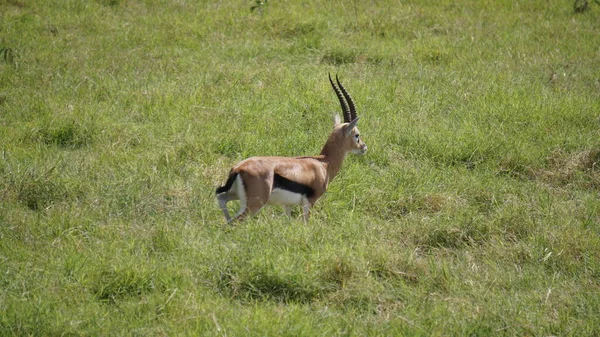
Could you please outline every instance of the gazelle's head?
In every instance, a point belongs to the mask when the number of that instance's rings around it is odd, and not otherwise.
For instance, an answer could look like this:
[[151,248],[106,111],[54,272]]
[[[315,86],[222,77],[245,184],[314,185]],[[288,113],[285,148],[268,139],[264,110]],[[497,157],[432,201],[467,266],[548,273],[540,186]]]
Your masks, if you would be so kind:
[[334,126],[334,131],[330,137],[335,137],[337,141],[342,143],[341,146],[347,152],[361,155],[365,154],[367,150],[367,146],[360,137],[360,133],[357,127],[356,127],[359,117],[356,116],[356,110],[355,105],[351,97],[339,81],[339,80],[336,74],[336,81],[339,88],[335,85],[329,73],[329,79],[333,89],[340,103],[344,120],[341,122],[339,115],[335,115]]

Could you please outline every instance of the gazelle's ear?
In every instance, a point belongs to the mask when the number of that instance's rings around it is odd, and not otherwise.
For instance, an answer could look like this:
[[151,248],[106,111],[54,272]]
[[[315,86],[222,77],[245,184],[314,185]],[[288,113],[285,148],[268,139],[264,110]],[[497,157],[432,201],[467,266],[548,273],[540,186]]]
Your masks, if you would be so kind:
[[341,120],[339,115],[337,114],[335,114],[333,118],[334,120],[334,127],[340,124],[341,124]]
[[346,130],[346,136],[350,136],[351,133],[353,129],[356,125],[359,119],[359,117],[357,117],[349,123]]

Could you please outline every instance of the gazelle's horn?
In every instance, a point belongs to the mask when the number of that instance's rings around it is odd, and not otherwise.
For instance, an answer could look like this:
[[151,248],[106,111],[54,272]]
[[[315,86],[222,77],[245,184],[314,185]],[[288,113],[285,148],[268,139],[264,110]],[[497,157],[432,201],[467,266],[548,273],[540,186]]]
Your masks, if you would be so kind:
[[350,95],[349,94],[342,85],[339,80],[337,74],[336,75],[336,81],[349,107],[349,120],[346,122],[349,122],[357,118],[356,112],[355,105]]
[[[342,111],[343,117],[345,123],[349,123],[352,120],[351,116],[351,111],[348,106],[344,97],[347,93],[344,95],[335,85],[331,77],[331,75],[329,72],[329,80],[334,91],[340,103]],[[336,80],[339,85],[339,81],[337,81],[337,74],[336,76]],[[341,86],[340,84],[340,88],[342,88]]]

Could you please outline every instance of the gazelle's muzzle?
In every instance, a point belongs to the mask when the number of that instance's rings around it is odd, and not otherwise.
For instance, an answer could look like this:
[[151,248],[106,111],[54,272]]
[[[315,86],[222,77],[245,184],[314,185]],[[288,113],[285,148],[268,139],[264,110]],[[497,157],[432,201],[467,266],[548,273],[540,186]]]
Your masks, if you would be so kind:
[[360,155],[364,155],[367,152],[368,148],[366,144],[363,144],[361,147],[360,151]]

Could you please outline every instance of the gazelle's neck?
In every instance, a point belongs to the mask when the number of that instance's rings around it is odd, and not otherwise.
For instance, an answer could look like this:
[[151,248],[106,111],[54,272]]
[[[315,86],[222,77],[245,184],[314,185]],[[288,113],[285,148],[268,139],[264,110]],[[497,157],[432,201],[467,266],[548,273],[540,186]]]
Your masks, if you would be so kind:
[[322,161],[326,163],[326,168],[329,181],[332,181],[338,173],[347,154],[343,149],[338,139],[336,139],[335,134],[332,134],[326,143],[323,147],[320,156],[322,157]]

